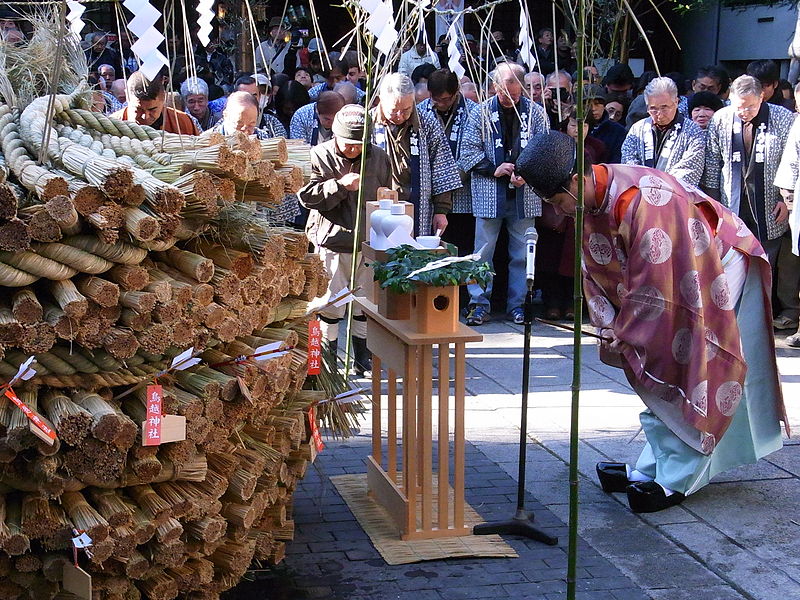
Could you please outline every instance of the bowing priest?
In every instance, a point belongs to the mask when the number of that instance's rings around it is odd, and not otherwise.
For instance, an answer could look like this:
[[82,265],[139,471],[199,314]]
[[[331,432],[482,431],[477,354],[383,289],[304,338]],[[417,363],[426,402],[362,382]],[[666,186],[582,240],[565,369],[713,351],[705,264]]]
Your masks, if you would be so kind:
[[735,213],[674,176],[643,166],[588,164],[583,174],[576,174],[576,144],[564,134],[552,132],[532,137],[516,164],[517,171],[540,196],[567,215],[576,215],[578,176],[584,178],[584,287],[592,322],[611,343],[604,342],[603,354],[612,354],[647,408],[640,416],[647,442],[636,464],[598,463],[596,471],[605,492],[625,492],[633,512],[653,512],[681,503],[687,495],[697,492],[720,472],[758,460],[782,447],[780,420],[788,427],[775,359],[772,330],[770,266],[761,244]]
[[622,145],[622,163],[650,167],[670,174],[692,185],[698,185],[703,174],[705,149],[705,136],[703,130],[690,119],[684,117],[678,110],[678,90],[673,80],[666,77],[658,77],[648,83],[643,94],[649,116],[633,124]]

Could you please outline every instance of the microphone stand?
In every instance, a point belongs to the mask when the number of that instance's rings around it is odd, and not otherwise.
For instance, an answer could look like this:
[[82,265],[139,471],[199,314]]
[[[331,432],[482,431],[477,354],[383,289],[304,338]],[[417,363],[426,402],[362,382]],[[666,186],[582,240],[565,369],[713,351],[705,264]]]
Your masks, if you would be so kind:
[[510,520],[485,523],[474,526],[473,535],[506,534],[525,537],[551,545],[557,545],[558,539],[547,534],[534,526],[534,516],[532,512],[525,509],[526,475],[527,418],[529,383],[531,341],[531,333],[533,318],[533,280],[528,278],[528,288],[523,307],[524,311],[524,345],[522,379],[522,401],[519,448],[518,484],[516,513]]

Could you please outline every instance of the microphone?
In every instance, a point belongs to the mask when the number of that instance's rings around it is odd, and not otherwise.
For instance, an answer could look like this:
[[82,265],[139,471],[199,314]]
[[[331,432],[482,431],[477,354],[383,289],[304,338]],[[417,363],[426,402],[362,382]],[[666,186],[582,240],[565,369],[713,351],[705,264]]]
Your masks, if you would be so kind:
[[535,274],[535,262],[536,246],[538,239],[538,233],[534,227],[530,227],[525,231],[526,247],[526,278],[529,284],[533,282]]

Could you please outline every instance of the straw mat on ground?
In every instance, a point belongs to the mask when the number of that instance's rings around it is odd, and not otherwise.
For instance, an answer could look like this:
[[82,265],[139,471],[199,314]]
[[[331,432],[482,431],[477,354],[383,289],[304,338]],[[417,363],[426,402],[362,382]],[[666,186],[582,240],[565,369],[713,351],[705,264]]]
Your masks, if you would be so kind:
[[[388,564],[395,565],[450,558],[477,557],[518,557],[517,553],[499,535],[469,536],[436,539],[404,541],[400,540],[396,527],[388,513],[367,495],[367,478],[366,474],[332,476],[331,480],[377,549]],[[469,527],[484,521],[468,503],[465,510],[465,522]]]

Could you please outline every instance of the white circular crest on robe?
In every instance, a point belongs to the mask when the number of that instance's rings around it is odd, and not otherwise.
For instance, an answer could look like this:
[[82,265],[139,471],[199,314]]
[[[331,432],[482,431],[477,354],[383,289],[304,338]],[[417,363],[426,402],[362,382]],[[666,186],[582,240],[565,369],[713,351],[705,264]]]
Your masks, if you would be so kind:
[[610,263],[613,255],[611,242],[605,235],[597,233],[593,233],[589,235],[589,251],[591,256],[595,262],[601,265],[606,265]]
[[708,381],[704,380],[697,384],[690,394],[690,398],[693,409],[705,417],[707,414],[707,402],[708,398],[707,394],[708,386]]
[[679,286],[681,295],[690,307],[701,309],[703,304],[702,301],[702,293],[699,278],[699,273],[695,270],[690,270],[681,279]]
[[677,331],[672,342],[672,353],[675,360],[680,364],[685,365],[689,363],[692,351],[692,334],[690,330],[686,328],[682,328]]
[[588,300],[589,309],[596,323],[603,327],[608,327],[613,321],[615,315],[615,311],[613,306],[609,300],[603,296],[595,295]]
[[632,293],[629,292],[628,298],[634,305],[634,316],[645,321],[652,321],[656,320],[663,314],[666,304],[664,296],[660,290],[653,286],[642,286]]
[[660,264],[669,259],[672,253],[672,242],[670,237],[663,229],[657,228],[651,228],[644,233],[639,244],[639,251],[642,258],[652,264]]
[[741,399],[743,390],[741,384],[736,381],[728,381],[720,385],[715,396],[715,402],[720,412],[727,417],[731,417],[735,412]]
[[751,234],[749,230],[743,221],[738,215],[732,214],[732,217],[737,228],[737,233],[736,231],[738,237],[746,237]]
[[659,177],[651,175],[646,175],[640,179],[638,186],[644,199],[647,203],[657,207],[663,206],[667,204],[671,201],[673,194],[671,186],[664,180]]
[[719,340],[717,335],[710,329],[706,328],[705,332],[706,348],[706,361],[710,361],[717,356],[718,351],[719,347]]
[[712,299],[715,305],[722,310],[732,310],[734,307],[734,302],[729,287],[726,275],[722,273],[714,279],[711,285],[711,293]]
[[619,283],[617,286],[616,291],[619,299],[622,300],[627,294],[627,290],[624,285],[625,284]]
[[705,252],[709,247],[711,243],[711,238],[709,233],[702,221],[691,217],[688,221],[688,227],[690,238],[692,242],[693,251],[695,256],[699,256]]

